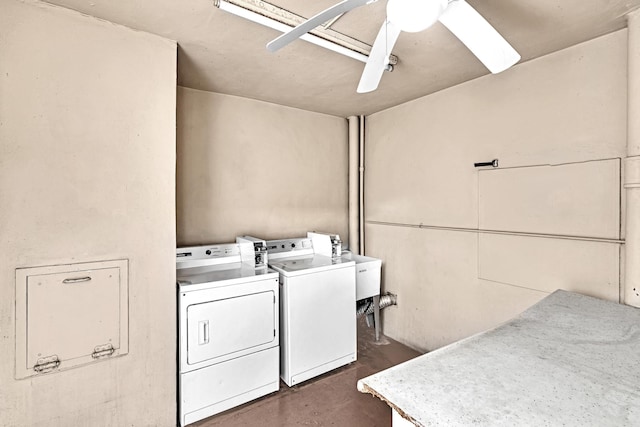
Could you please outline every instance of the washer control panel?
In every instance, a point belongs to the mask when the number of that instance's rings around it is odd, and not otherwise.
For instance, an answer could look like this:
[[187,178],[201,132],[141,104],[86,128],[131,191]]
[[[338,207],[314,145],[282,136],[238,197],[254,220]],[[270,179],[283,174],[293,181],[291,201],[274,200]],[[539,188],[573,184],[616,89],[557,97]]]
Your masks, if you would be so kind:
[[307,238],[291,238],[293,239],[270,240],[266,242],[266,246],[269,254],[275,254],[287,252],[302,251],[307,251],[313,248],[312,244],[311,239]]

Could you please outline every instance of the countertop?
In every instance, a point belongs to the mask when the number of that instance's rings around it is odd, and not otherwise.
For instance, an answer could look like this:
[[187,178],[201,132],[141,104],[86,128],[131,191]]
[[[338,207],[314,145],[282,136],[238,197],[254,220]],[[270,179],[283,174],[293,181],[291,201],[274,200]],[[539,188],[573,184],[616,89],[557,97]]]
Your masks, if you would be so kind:
[[640,426],[640,309],[564,291],[556,291],[512,320],[498,327],[447,346],[358,381],[358,388],[361,392],[370,393],[385,401],[404,418],[419,426],[454,425],[519,426],[525,425],[546,426]]

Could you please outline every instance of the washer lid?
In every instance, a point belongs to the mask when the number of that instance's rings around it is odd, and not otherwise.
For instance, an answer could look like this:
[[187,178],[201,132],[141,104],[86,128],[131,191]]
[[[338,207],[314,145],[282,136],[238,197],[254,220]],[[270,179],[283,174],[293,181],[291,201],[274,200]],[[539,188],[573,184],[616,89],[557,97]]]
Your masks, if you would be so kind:
[[271,267],[287,276],[310,273],[325,270],[355,266],[355,262],[350,260],[339,258],[333,258],[322,255],[315,255],[306,257],[284,259],[272,262],[268,265]]

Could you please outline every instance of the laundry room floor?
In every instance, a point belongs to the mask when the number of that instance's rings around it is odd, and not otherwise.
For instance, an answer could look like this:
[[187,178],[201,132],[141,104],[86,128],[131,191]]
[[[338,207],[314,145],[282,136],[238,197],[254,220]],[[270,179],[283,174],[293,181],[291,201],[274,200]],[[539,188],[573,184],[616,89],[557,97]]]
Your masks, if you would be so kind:
[[420,353],[384,336],[376,343],[373,328],[368,328],[363,318],[358,320],[358,358],[356,362],[290,388],[282,382],[279,391],[249,403],[193,424],[189,427],[206,427],[223,426],[227,427],[258,426],[264,427],[313,426],[386,427],[391,426],[391,412],[389,406],[377,398],[357,391],[356,384],[357,380],[420,355]]

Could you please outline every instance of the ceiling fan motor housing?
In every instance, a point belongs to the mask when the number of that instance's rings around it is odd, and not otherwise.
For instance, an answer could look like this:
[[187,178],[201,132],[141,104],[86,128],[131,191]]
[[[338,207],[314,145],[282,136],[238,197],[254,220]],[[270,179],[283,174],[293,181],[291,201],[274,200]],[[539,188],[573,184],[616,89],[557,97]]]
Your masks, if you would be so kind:
[[448,4],[448,0],[389,0],[387,4],[387,18],[395,25],[405,32],[417,32],[422,31],[434,24],[444,11]]

